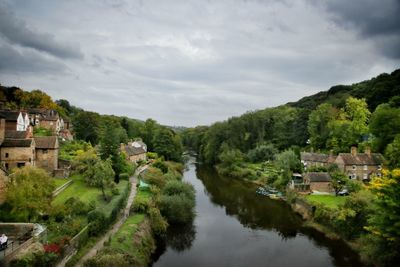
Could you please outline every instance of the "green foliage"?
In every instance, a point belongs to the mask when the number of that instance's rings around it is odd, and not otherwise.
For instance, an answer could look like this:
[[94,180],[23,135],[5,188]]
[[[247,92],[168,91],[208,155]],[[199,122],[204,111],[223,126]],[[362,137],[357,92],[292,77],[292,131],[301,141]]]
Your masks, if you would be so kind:
[[56,262],[58,258],[58,255],[54,253],[46,253],[41,251],[37,251],[39,252],[28,253],[21,257],[13,259],[10,263],[10,267],[42,267],[53,266]]
[[52,136],[53,134],[52,130],[50,129],[40,127],[36,127],[33,129],[33,133],[35,137],[48,136]]
[[344,188],[348,180],[349,180],[347,176],[341,172],[339,171],[331,173],[330,174],[332,181],[332,186],[334,189],[336,195]]
[[308,131],[310,135],[310,142],[313,147],[318,149],[325,148],[326,143],[330,135],[330,130],[328,126],[336,117],[338,112],[330,103],[325,103],[318,106],[315,110],[311,112],[309,116],[308,127]]
[[168,225],[167,221],[162,217],[160,210],[154,207],[151,207],[148,211],[148,213],[150,221],[151,228],[154,234],[156,235],[160,235],[165,233],[167,229]]
[[74,130],[76,138],[84,141],[89,142],[94,145],[98,143],[99,139],[99,134],[100,120],[101,118],[99,114],[92,112],[81,111],[72,118],[72,123],[74,126]]
[[153,144],[154,148],[153,149],[159,156],[163,156],[165,160],[182,161],[182,151],[183,153],[182,143],[180,137],[170,129],[163,127],[159,127],[155,132],[153,138]]
[[393,142],[388,145],[385,152],[385,155],[388,162],[388,166],[392,169],[396,168],[400,168],[400,134],[399,134],[394,138]]
[[171,224],[179,224],[186,223],[192,220],[194,217],[195,195],[193,186],[191,184],[185,183],[178,181],[169,181],[165,186],[165,187],[162,191],[159,204],[161,213],[167,220]]
[[152,166],[161,170],[164,174],[168,172],[168,166],[162,161],[159,160],[155,162],[152,165]]
[[147,183],[154,185],[161,189],[163,188],[166,183],[165,175],[164,177],[163,174],[160,169],[152,167],[150,167],[143,173],[142,174],[143,180]]
[[278,150],[275,148],[273,144],[262,144],[251,150],[247,153],[249,160],[253,162],[270,161],[274,160],[276,154],[278,154]]
[[11,213],[15,218],[16,221],[30,221],[36,218],[41,213],[49,209],[52,198],[52,193],[55,188],[53,180],[45,170],[39,168],[27,166],[23,168],[17,169],[10,175],[10,181],[7,185],[7,192],[6,201],[12,208]]
[[74,140],[72,141],[66,141],[60,142],[59,157],[60,159],[69,160],[74,160],[76,156],[93,149],[92,148],[91,144],[84,141],[78,140]]
[[392,107],[391,105],[387,104],[380,104],[376,109],[372,115],[371,120],[369,127],[372,134],[376,137],[374,141],[374,146],[377,151],[384,151],[385,147],[394,140],[395,136],[400,132],[400,108],[396,107]]

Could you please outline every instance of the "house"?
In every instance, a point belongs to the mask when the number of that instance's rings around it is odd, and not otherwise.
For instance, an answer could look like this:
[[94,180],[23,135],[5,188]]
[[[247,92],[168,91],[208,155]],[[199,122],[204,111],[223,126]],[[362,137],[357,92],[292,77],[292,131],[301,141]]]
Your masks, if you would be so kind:
[[7,130],[26,131],[30,124],[30,120],[28,114],[24,112],[18,111],[5,110],[1,110],[0,112],[0,116],[4,118],[5,120],[5,129]]
[[144,161],[147,160],[146,151],[147,153],[147,146],[144,142],[140,141],[129,141],[127,145],[123,144],[121,144],[121,151],[124,151],[127,155],[129,160],[132,162]]
[[319,153],[305,152],[301,152],[301,162],[303,163],[305,170],[315,167],[326,167],[333,163],[335,160],[335,156],[326,154]]
[[324,192],[329,193],[333,192],[332,181],[331,176],[326,172],[308,172],[303,175],[303,180],[305,185],[309,184],[310,186],[310,190],[313,191]]
[[27,110],[27,113],[29,113],[30,120],[33,126],[34,125],[43,128],[50,129],[53,133],[58,134],[62,127],[63,121],[62,123],[62,118],[61,118],[56,110],[52,110],[37,108],[32,108]]
[[0,147],[0,161],[5,170],[9,170],[16,167],[21,167],[30,165],[31,166],[35,166],[35,161],[36,157],[35,150],[35,142],[33,138],[23,139],[9,139],[5,138]]
[[364,153],[357,153],[357,146],[351,146],[351,153],[340,153],[336,158],[335,162],[341,170],[344,173],[351,179],[355,179],[365,181],[370,179],[374,175],[380,176],[381,174],[382,166],[385,160],[383,156],[379,153],[371,153],[370,149],[367,147]]
[[43,137],[34,137],[35,142],[36,160],[36,166],[44,169],[53,174],[56,169],[58,169],[58,162],[59,144],[57,136],[47,136]]

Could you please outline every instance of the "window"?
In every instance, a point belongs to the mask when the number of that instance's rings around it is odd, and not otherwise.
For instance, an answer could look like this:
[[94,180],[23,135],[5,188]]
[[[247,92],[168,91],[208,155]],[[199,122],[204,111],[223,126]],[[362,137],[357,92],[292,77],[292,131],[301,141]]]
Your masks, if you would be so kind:
[[356,170],[356,165],[353,165],[352,168],[354,170]]
[[378,167],[378,170],[381,170],[382,168],[382,166],[380,164]]
[[356,174],[352,174],[352,179],[356,179]]
[[5,157],[8,158],[9,157],[9,153],[5,153]]
[[364,180],[368,179],[368,174],[364,173],[363,176],[363,178]]
[[363,168],[364,170],[368,170],[368,166],[366,165],[364,165]]
[[9,164],[7,163],[5,163],[5,169],[8,170],[9,168]]
[[24,161],[23,163],[17,163],[17,166],[18,168],[26,166],[25,165]]

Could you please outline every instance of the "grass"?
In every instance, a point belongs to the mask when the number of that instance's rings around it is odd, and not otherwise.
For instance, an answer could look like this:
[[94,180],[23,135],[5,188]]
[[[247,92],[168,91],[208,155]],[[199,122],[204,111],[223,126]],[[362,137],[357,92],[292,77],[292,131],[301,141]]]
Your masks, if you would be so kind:
[[134,202],[135,201],[143,199],[150,199],[151,197],[151,192],[148,190],[142,190],[138,189],[136,194]]
[[[86,184],[81,176],[76,175],[71,178],[75,181],[71,185],[58,195],[57,195],[52,204],[61,204],[71,197],[77,197],[83,202],[88,204],[95,201],[97,207],[102,207],[106,208],[110,205],[112,201],[107,203],[102,200],[102,194],[100,189],[95,187],[91,187]],[[117,186],[117,187],[121,195],[129,182],[125,180],[121,180]]]
[[145,218],[145,214],[134,214],[127,219],[115,235],[112,237],[110,245],[113,248],[120,249],[128,253],[134,251],[133,236],[137,230],[138,229],[138,225],[143,222]]
[[64,178],[55,178],[54,181],[56,188],[58,188],[63,185],[69,181],[70,181],[70,179]]
[[309,195],[304,197],[309,201],[313,203],[317,203],[322,204],[330,208],[337,208],[339,205],[344,204],[345,201],[347,197],[345,196],[341,196],[323,195]]

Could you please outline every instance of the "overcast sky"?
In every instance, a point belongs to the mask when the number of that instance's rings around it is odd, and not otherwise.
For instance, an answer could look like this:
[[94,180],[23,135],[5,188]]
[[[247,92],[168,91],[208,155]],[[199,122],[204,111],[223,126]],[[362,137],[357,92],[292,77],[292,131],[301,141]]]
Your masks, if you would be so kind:
[[41,89],[56,99],[67,99],[74,105],[104,114],[124,115],[139,119],[153,118],[162,124],[188,126],[207,124],[252,110],[279,105],[327,89],[332,85],[353,83],[370,78],[384,72],[391,72],[400,66],[400,1],[395,0],[269,1],[189,0],[175,1],[84,0],[68,1],[42,0],[38,1],[0,0],[0,84],[8,86],[18,86],[26,90]]

